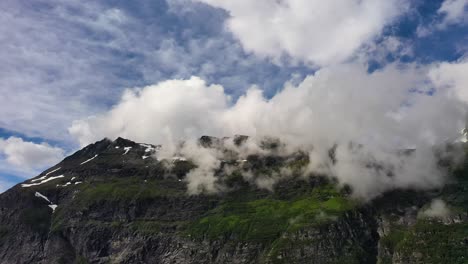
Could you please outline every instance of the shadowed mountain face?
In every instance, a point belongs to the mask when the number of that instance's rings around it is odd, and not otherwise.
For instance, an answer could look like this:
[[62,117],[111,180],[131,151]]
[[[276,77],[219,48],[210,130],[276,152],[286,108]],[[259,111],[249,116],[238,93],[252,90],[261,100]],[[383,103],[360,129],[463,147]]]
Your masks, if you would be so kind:
[[[120,138],[114,141],[105,139],[84,148],[34,178],[16,186],[0,195],[0,263],[416,263],[465,263],[468,259],[468,171],[465,165],[452,171],[451,183],[442,189],[429,192],[398,190],[387,193],[371,202],[363,203],[352,198],[348,189],[339,189],[333,180],[318,176],[303,178],[298,171],[308,163],[308,157],[301,152],[288,157],[272,155],[250,155],[246,160],[226,159],[221,162],[217,180],[223,187],[216,193],[188,194],[185,175],[197,166],[181,156],[159,161],[154,154],[161,148]],[[276,183],[273,191],[258,188],[242,175],[242,171],[250,171],[253,176],[280,173],[286,168],[293,173]],[[216,148],[221,139],[202,137],[198,144],[204,148]],[[242,144],[247,137],[237,137],[234,144]],[[442,205],[433,201],[445,201]]]

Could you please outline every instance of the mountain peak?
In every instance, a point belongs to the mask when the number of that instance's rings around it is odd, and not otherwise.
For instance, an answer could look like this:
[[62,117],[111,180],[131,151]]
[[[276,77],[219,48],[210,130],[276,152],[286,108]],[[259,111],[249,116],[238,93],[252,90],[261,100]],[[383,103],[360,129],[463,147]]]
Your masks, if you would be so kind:
[[117,146],[134,146],[137,144],[134,141],[120,137],[119,137],[113,141],[113,144]]
[[[253,263],[307,263],[312,260],[316,263],[434,263],[425,256],[438,252],[437,248],[450,248],[455,260],[465,259],[468,216],[462,213],[466,208],[467,169],[456,173],[462,177],[459,182],[437,192],[419,192],[407,190],[394,190],[366,204],[352,197],[350,188],[341,188],[333,179],[316,175],[305,177],[301,173],[310,162],[307,154],[278,155],[276,150],[279,142],[271,139],[264,141],[267,155],[252,154],[243,159],[235,156],[223,157],[212,179],[192,161],[178,157],[158,160],[155,155],[161,147],[120,138],[115,140],[103,139],[85,147],[35,178],[26,181],[0,195],[0,263]],[[202,189],[197,196],[188,192],[194,177],[198,180],[211,182],[218,192]],[[199,139],[200,147],[216,147],[227,139],[204,136]],[[247,136],[236,136],[232,139],[236,145],[245,142]],[[424,259],[415,259],[415,252],[424,252]]]

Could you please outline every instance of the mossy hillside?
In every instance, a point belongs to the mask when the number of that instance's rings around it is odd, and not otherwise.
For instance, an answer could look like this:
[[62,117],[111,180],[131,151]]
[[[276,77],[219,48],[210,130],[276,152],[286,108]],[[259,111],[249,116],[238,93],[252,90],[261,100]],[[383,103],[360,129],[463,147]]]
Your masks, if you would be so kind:
[[87,210],[95,205],[99,205],[107,204],[111,206],[118,204],[141,203],[149,202],[164,197],[173,197],[186,195],[186,190],[185,183],[179,181],[175,178],[150,178],[146,179],[139,177],[111,177],[102,181],[90,182],[85,182],[79,185],[77,193],[67,206],[59,206],[53,215],[51,231],[61,231],[66,225],[67,219],[78,211]]
[[[122,201],[152,199],[170,196],[182,196],[186,194],[186,183],[180,180],[191,170],[196,167],[191,161],[176,161],[169,167],[161,165],[155,166],[159,168],[162,166],[168,168],[164,177],[159,173],[151,175],[141,174],[147,176],[141,177],[119,177],[113,176],[99,177],[95,178],[91,181],[85,182],[79,185],[79,191],[75,200],[79,201],[82,206],[88,206],[93,203],[97,203],[103,201]],[[248,167],[253,170],[255,174],[268,175],[274,172],[278,172],[284,166],[291,167],[298,169],[306,165],[308,161],[302,158],[296,159],[286,162],[277,157],[268,157],[264,159],[252,156]],[[241,170],[237,169],[230,177],[220,177],[220,181],[225,181],[232,184],[236,182],[243,182]]]
[[[468,246],[468,223],[445,224],[439,221],[432,219],[421,219],[413,226],[392,225],[390,232],[380,239],[382,246],[389,250],[391,254],[397,253],[401,258],[422,263],[453,263],[455,264],[468,263],[468,251],[466,250]],[[380,260],[380,264],[389,263],[393,263],[391,256]]]
[[149,199],[153,199],[161,197],[176,196],[186,195],[186,190],[185,183],[181,182],[174,178],[159,179],[153,178],[144,179],[136,177],[128,177],[126,178],[112,178],[102,182],[85,183],[80,187],[80,191],[77,195],[77,200],[80,205],[84,206],[103,201],[125,201]]
[[[85,229],[90,228],[94,228],[98,227],[102,229],[112,230],[112,232],[118,232],[130,234],[136,234],[136,233],[147,236],[154,236],[165,232],[169,230],[173,230],[182,229],[188,224],[183,221],[163,221],[152,219],[137,218],[132,221],[126,222],[128,221],[112,220],[108,221],[96,220],[86,220],[80,223],[80,225],[85,227]],[[55,218],[57,220],[52,223],[51,232],[55,233],[63,231],[67,224],[63,222],[63,217],[60,222],[59,218]]]
[[404,239],[408,232],[408,228],[404,226],[396,225],[392,226],[392,227],[390,232],[381,238],[380,242],[382,243],[382,246],[388,249],[392,252],[393,252],[399,243]]
[[227,199],[222,202],[220,206],[208,212],[205,216],[189,226],[188,232],[191,236],[198,237],[207,237],[213,239],[224,237],[245,241],[272,241],[279,237],[282,233],[289,231],[295,231],[306,226],[319,224],[330,220],[348,210],[351,210],[354,206],[354,202],[345,197],[331,185],[326,185],[312,189],[308,194],[302,195],[291,200],[281,200],[274,197],[274,195],[264,198],[252,200],[238,199]]
[[[418,261],[422,263],[468,263],[468,223],[458,223],[444,224],[440,219],[420,218],[414,226],[406,226],[395,224],[398,219],[394,219],[389,233],[380,240],[382,244],[391,254],[395,253],[404,259],[408,259],[412,261]],[[468,189],[468,172],[466,165],[453,171],[452,174],[454,181],[446,185],[440,194],[440,198],[445,201],[452,214],[465,214],[468,210],[468,197],[467,193]],[[391,257],[383,258],[380,263],[392,263]],[[422,211],[428,208],[429,202],[428,203],[420,209]]]
[[401,254],[408,257],[413,256],[415,252],[420,253],[420,260],[424,263],[448,263],[459,264],[468,262],[468,256],[467,252],[468,244],[468,223],[459,223],[447,225],[437,221],[429,220],[419,220],[417,224],[410,230],[404,234],[404,238],[396,245],[396,250]]

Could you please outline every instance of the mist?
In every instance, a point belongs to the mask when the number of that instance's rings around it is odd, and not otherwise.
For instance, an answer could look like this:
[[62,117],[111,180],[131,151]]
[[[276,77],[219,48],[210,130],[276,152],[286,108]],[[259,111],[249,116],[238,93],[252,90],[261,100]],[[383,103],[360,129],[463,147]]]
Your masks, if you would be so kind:
[[[263,154],[258,142],[267,137],[280,139],[284,144],[279,155],[288,155],[300,150],[308,154],[309,163],[303,175],[323,174],[337,179],[340,185],[351,185],[354,196],[370,199],[386,191],[397,188],[431,189],[442,186],[446,179],[446,172],[439,165],[434,149],[457,140],[466,125],[467,98],[464,87],[467,83],[461,71],[468,63],[461,61],[452,64],[434,65],[402,64],[395,63],[370,73],[365,64],[353,63],[322,68],[298,83],[293,80],[285,84],[281,90],[270,98],[263,96],[262,87],[253,86],[248,88],[246,93],[238,98],[231,98],[220,85],[210,84],[198,77],[182,80],[167,80],[148,87],[129,89],[123,94],[120,102],[107,112],[87,119],[74,121],[68,132],[83,146],[104,137],[115,138],[119,136],[146,143],[162,144],[164,156],[169,157],[177,152],[192,160],[198,166],[185,177],[189,193],[216,192],[223,188],[217,185],[214,172],[219,166],[222,155],[215,150],[203,148],[193,142],[177,147],[181,141],[191,142],[203,135],[221,137],[242,134],[250,137],[247,143],[239,147],[227,142],[225,147],[234,149],[240,160],[251,154]],[[258,186],[269,190],[283,175],[256,180]],[[368,164],[383,164],[385,168],[391,168],[391,178],[388,171],[376,169]],[[411,155],[401,155],[401,150],[416,149]],[[330,160],[329,150],[335,147],[335,160]]]

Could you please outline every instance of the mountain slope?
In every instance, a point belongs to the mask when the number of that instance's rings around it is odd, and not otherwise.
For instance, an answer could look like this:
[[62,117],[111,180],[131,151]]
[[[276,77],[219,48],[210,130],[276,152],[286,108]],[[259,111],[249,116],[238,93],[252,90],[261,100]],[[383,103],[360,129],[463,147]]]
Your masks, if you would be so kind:
[[[369,203],[362,203],[350,197],[348,188],[338,189],[333,181],[321,176],[304,178],[296,171],[308,163],[308,156],[301,152],[288,157],[273,155],[250,155],[246,160],[228,159],[222,161],[221,166],[231,166],[229,173],[221,172],[217,174],[224,187],[219,193],[188,195],[185,175],[196,166],[191,161],[178,157],[166,160],[157,160],[153,155],[160,147],[119,138],[114,141],[105,139],[85,147],[35,178],[18,185],[0,195],[0,263],[466,263],[468,242],[468,175],[465,167],[453,171],[453,182],[441,190],[418,192],[410,190],[391,191]],[[244,178],[240,172],[246,170],[259,174],[280,173],[286,167],[293,174],[274,185],[274,191],[259,189]],[[435,217],[421,217],[430,207],[435,198],[448,202],[450,213]],[[198,143],[205,148],[216,147],[218,139],[203,136]],[[239,137],[236,144],[241,144],[244,138]]]

